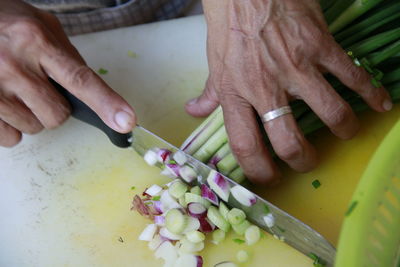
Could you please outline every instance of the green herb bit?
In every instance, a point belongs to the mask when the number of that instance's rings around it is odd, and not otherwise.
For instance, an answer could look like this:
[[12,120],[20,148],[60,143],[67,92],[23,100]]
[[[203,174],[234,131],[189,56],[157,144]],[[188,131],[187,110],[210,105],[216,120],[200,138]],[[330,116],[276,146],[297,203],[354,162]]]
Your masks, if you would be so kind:
[[264,205],[264,211],[266,214],[270,213],[270,210],[268,206],[266,205]]
[[321,185],[320,181],[317,179],[313,181],[312,182],[312,186],[316,189],[320,187]]
[[353,201],[350,205],[348,209],[345,214],[345,216],[349,216],[353,211],[356,207],[358,203],[358,201]]
[[138,55],[134,52],[130,50],[128,50],[128,53],[127,53],[129,57],[136,58],[137,58]]
[[308,255],[313,261],[313,266],[316,267],[322,267],[326,265],[317,255],[313,253],[309,253]]
[[168,164],[176,164],[178,163],[174,160],[169,160]]
[[371,78],[371,82],[374,87],[376,88],[380,88],[382,85],[382,83],[374,77],[375,78]]
[[100,75],[104,75],[108,73],[108,70],[107,70],[103,68],[99,68],[98,71],[98,72]]
[[376,68],[374,68],[373,71],[374,71],[373,75],[376,80],[381,81],[383,79],[384,73],[378,69]]
[[347,51],[347,55],[351,57],[352,58],[354,58],[354,53],[351,51]]
[[285,229],[277,225],[276,226],[283,234],[286,230]]
[[155,196],[151,199],[154,201],[159,201],[161,198],[161,196]]
[[234,241],[234,242],[238,244],[242,244],[246,242],[245,241],[241,239],[237,238],[236,238],[232,240]]
[[134,186],[133,186],[129,189],[134,190],[137,188]]

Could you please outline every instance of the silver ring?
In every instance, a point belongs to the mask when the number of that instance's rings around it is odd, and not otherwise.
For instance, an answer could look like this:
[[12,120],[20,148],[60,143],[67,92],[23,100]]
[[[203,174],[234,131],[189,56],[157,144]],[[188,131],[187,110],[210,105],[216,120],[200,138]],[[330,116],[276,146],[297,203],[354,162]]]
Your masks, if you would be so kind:
[[261,116],[262,122],[265,123],[275,119],[284,115],[292,113],[292,108],[291,110],[290,106],[284,106],[279,108],[278,108],[265,113],[265,114]]

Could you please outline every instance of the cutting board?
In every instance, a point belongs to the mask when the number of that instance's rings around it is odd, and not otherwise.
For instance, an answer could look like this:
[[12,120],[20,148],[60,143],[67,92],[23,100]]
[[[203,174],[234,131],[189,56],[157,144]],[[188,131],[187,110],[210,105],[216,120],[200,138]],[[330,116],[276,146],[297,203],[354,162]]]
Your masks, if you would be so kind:
[[[0,266],[160,266],[161,262],[155,259],[145,243],[136,239],[148,221],[130,210],[130,203],[134,194],[154,183],[166,183],[168,179],[159,175],[158,169],[147,166],[133,151],[114,148],[104,135],[97,130],[72,119],[56,130],[44,132],[36,136],[27,136],[20,145],[12,149],[0,148]],[[179,145],[201,121],[184,114],[183,105],[186,100],[200,93],[207,75],[207,65],[205,51],[206,32],[203,16],[188,18],[74,37],[72,41],[92,68],[96,70],[102,68],[109,71],[102,77],[134,106],[139,116],[139,123],[160,135],[175,145]],[[311,138],[320,152],[320,167],[310,173],[301,175],[291,171],[282,164],[285,178],[281,185],[273,189],[263,189],[259,192],[272,202],[288,211],[318,230],[336,244],[344,211],[359,178],[375,148],[400,114],[400,110],[397,106],[393,111],[383,114],[366,113],[361,117],[362,127],[359,135],[351,141],[341,142],[324,129]],[[207,266],[226,260],[234,260],[236,252],[242,248],[251,254],[251,261],[242,266],[313,266],[309,259],[269,235],[265,235],[257,246],[249,247],[234,243],[231,236],[220,246],[209,244],[203,255]],[[319,179],[323,185],[316,190],[310,185],[313,179]]]

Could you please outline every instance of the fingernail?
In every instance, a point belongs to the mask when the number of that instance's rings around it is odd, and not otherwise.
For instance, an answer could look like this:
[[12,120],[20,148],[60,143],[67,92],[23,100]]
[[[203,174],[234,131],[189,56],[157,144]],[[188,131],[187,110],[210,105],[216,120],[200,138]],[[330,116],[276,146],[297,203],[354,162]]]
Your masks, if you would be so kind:
[[115,117],[115,121],[117,125],[118,125],[120,129],[126,131],[130,130],[132,118],[132,115],[124,111],[120,111],[116,113]]
[[388,99],[387,99],[383,102],[383,106],[384,110],[389,111],[392,109],[393,105],[392,101]]
[[187,105],[190,105],[188,106],[196,104],[198,100],[198,98],[195,98],[187,102]]

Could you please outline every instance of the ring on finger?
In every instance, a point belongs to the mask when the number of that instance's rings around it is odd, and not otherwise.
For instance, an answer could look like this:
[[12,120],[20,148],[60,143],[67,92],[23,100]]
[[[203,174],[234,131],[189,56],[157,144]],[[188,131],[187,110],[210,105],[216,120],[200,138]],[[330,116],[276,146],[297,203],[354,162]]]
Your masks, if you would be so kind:
[[265,123],[271,121],[284,115],[292,113],[292,110],[290,106],[282,106],[282,107],[269,111],[265,113],[261,116],[262,122]]

